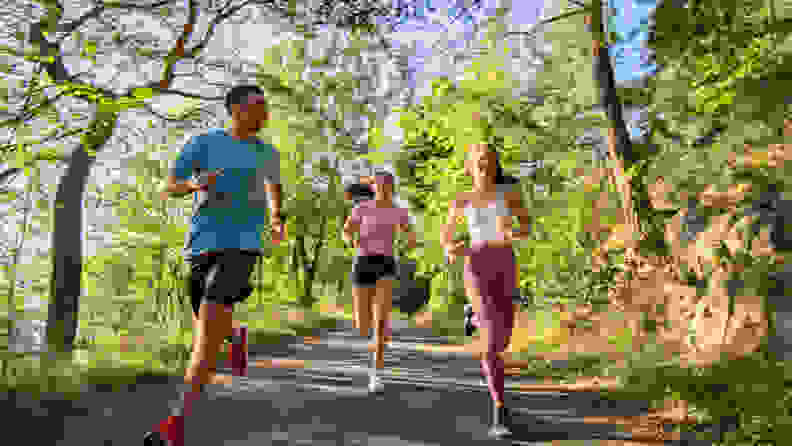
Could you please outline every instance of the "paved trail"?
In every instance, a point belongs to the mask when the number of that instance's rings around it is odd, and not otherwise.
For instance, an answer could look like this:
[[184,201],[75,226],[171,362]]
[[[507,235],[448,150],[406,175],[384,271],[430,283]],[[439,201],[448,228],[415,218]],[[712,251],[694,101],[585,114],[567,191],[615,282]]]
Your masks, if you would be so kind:
[[[633,416],[645,413],[648,407],[644,402],[605,401],[597,393],[519,392],[517,386],[531,382],[507,377],[508,398],[514,413],[514,439],[497,441],[486,437],[490,406],[488,393],[478,373],[478,363],[473,360],[415,352],[408,347],[415,343],[437,343],[442,341],[415,330],[397,331],[394,335],[394,348],[386,353],[386,366],[391,370],[385,379],[385,394],[374,396],[367,395],[366,347],[346,330],[325,335],[318,344],[307,345],[297,341],[277,346],[251,346],[251,365],[275,362],[279,367],[251,367],[246,378],[231,378],[226,385],[213,385],[209,390],[211,397],[197,406],[195,415],[188,423],[187,444],[240,446],[281,445],[365,445],[386,446],[492,444],[550,444],[555,440],[578,440],[553,444],[600,444],[599,440],[627,440],[631,437],[618,426],[583,423],[583,417],[613,415]],[[73,404],[19,400],[12,418],[5,417],[7,404],[0,400],[5,422],[27,432],[28,443],[53,445],[140,446],[142,433],[168,413],[167,402],[175,398],[177,389],[171,384],[141,384],[132,392],[92,392]],[[665,444],[695,445],[708,443],[676,441]],[[41,406],[49,407],[49,413],[42,412]]]

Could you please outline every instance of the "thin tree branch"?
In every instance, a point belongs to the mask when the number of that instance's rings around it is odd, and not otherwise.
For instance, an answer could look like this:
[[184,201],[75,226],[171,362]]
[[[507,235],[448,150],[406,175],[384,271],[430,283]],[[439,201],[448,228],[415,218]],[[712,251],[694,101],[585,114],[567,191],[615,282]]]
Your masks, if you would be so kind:
[[100,6],[96,6],[80,17],[72,21],[63,24],[59,26],[57,31],[64,33],[55,41],[56,45],[60,45],[70,34],[89,20],[93,18],[97,18],[105,9],[105,4]]
[[69,92],[63,91],[50,98],[48,98],[31,110],[25,111],[18,115],[14,118],[3,121],[0,121],[0,128],[8,127],[16,125],[28,120],[39,110],[52,104],[65,95]]
[[173,78],[173,65],[179,60],[184,58],[186,54],[184,47],[187,41],[192,34],[197,17],[197,0],[188,0],[188,21],[184,26],[181,34],[178,38],[176,44],[165,58],[165,68],[163,71],[162,77],[159,83],[162,88],[168,88],[172,82]]
[[579,14],[587,13],[592,10],[592,6],[586,6],[588,7],[572,10],[574,11],[569,11],[545,20],[539,22],[534,25],[532,30],[523,32],[517,31],[509,32],[505,33],[505,36],[516,35],[521,35],[530,37],[534,37],[540,31],[539,27]]
[[[224,100],[224,96],[206,96],[198,94],[186,92],[165,88],[160,88],[157,82],[153,82],[140,87],[135,88],[150,88],[155,91],[162,95],[177,95],[182,97],[202,100],[209,101],[220,101]],[[133,91],[135,89],[130,89]]]
[[251,0],[248,0],[241,4],[230,8],[222,13],[217,15],[211,22],[207,31],[203,38],[194,47],[184,52],[190,57],[194,57],[205,48],[211,38],[214,34],[217,25],[228,18],[239,10],[251,4]]
[[[8,150],[19,146],[24,147],[28,147],[35,146],[49,142],[53,140],[58,140],[67,137],[81,134],[86,132],[91,129],[81,128],[83,129],[75,129],[67,131],[61,134],[51,135],[44,138],[40,140],[23,144],[15,143],[0,145],[0,152],[4,153]],[[50,159],[41,157],[39,160]]]
[[[183,118],[176,118],[170,117],[155,110],[148,104],[144,104],[143,107],[147,112],[153,115],[159,119],[163,121],[170,122],[177,122],[181,123],[185,121]],[[212,111],[205,108],[197,108],[193,111],[200,113],[205,113],[210,115],[213,117],[217,117]]]
[[[11,176],[19,173],[25,168],[33,166],[36,163],[40,161],[52,161],[52,158],[48,156],[46,157],[35,154],[34,157],[25,162],[21,167],[15,167],[9,168],[4,171],[0,172],[0,182],[6,183],[13,181],[13,178],[7,179]],[[58,156],[56,161],[67,161],[70,159],[70,155]]]
[[20,168],[10,168],[0,173],[0,183],[7,184],[12,182],[16,179],[16,175],[17,175],[23,170]]

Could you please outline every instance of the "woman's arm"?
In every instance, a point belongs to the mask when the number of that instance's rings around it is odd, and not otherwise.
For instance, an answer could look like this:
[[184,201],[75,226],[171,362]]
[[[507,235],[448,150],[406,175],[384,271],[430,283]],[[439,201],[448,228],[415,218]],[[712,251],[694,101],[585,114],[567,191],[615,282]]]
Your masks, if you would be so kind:
[[[511,231],[511,239],[518,240],[524,239],[530,236],[531,231],[530,224],[530,213],[524,206],[521,193],[519,190],[505,192],[505,199],[511,215],[518,218],[519,226],[518,231]],[[511,229],[511,220],[508,228]]]
[[442,228],[441,244],[447,251],[451,246],[453,242],[456,230],[456,225],[458,220],[461,216],[457,200],[455,200],[450,203],[446,224]]
[[356,217],[354,215],[350,215],[346,221],[343,230],[343,238],[346,243],[352,243],[354,239],[354,234],[358,233],[360,229],[360,224],[352,217]]
[[407,234],[408,238],[408,247],[412,248],[416,247],[417,243],[417,236],[415,232],[411,228],[410,224],[401,224],[397,225],[398,232],[399,231]]
[[465,241],[454,241],[456,229],[456,225],[464,216],[462,204],[465,200],[454,200],[449,207],[449,212],[447,222],[442,229],[442,237],[441,244],[443,247],[449,264],[454,264],[458,256],[464,256],[469,260]]

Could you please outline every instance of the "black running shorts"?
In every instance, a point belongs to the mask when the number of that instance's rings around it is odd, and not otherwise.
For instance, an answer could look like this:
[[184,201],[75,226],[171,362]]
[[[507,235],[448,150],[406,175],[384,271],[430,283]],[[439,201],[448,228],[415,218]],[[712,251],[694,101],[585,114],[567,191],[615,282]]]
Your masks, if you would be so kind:
[[191,305],[197,318],[202,301],[230,305],[243,301],[252,294],[253,288],[250,282],[250,277],[260,254],[256,252],[240,250],[223,250],[206,253],[195,257],[190,260],[191,269],[190,280]]
[[353,286],[360,288],[365,287],[372,287],[376,286],[377,281],[383,279],[397,279],[397,268],[394,256],[376,255],[369,256],[360,256],[356,257],[350,277]]

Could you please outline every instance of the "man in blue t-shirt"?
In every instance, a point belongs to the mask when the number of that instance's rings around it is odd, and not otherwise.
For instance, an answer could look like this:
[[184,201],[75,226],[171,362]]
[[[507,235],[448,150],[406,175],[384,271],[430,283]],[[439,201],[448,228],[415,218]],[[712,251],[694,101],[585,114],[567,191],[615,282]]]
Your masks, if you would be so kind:
[[185,259],[191,264],[190,288],[194,327],[192,358],[185,377],[186,388],[176,412],[145,437],[145,444],[158,445],[168,441],[175,446],[181,446],[184,441],[184,416],[190,413],[192,402],[201,395],[204,385],[209,383],[222,342],[232,333],[232,316],[233,304],[244,300],[251,294],[250,275],[260,253],[262,232],[267,221],[267,204],[270,209],[269,217],[273,232],[273,240],[280,240],[283,233],[280,211],[282,202],[280,180],[279,151],[255,137],[269,119],[268,105],[261,89],[256,86],[245,85],[232,88],[226,96],[225,105],[232,119],[231,130],[215,129],[191,138],[173,164],[165,193],[175,197],[192,194],[194,201],[192,218],[184,252]]

